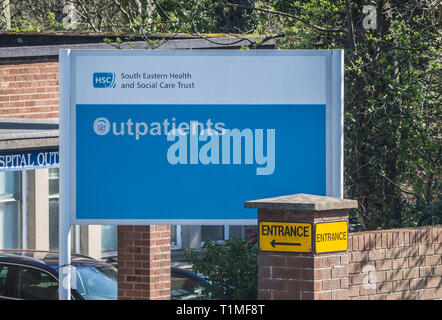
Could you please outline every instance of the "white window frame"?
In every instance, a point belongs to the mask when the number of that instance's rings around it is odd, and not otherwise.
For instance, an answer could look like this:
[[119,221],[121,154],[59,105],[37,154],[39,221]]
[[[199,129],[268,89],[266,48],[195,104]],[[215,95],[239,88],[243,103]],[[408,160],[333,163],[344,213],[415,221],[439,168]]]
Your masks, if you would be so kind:
[[[182,225],[176,225],[176,231],[175,229],[176,235],[176,243],[174,244],[171,243],[171,250],[178,250],[182,249]],[[171,238],[172,240],[172,236],[171,234]],[[172,230],[171,231],[172,233]]]
[[[18,226],[17,224],[18,232],[18,241],[17,248],[27,249],[27,201],[22,200],[27,198],[27,188],[25,189],[23,184],[26,174],[23,174],[23,171],[19,171],[18,186],[19,188],[17,193],[10,194],[10,197],[6,198],[0,198],[0,203],[4,203],[15,202],[17,203],[17,211],[16,213],[18,217]],[[26,223],[26,228],[23,227]],[[26,188],[27,186],[27,179],[26,181]]]
[[[224,228],[223,239],[219,240],[215,240],[215,242],[221,243],[229,239],[230,235],[230,225],[222,225]],[[205,241],[201,241],[201,247],[203,247],[205,243]]]

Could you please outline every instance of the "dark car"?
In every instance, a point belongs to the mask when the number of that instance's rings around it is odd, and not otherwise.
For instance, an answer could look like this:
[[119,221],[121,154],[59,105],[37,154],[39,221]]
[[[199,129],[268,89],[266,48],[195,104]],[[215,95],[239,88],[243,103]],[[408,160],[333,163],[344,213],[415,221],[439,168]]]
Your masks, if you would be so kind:
[[[23,250],[5,250],[0,252],[0,298],[7,299],[46,300],[54,300],[58,299],[58,252]],[[72,254],[71,258],[72,272],[72,283],[71,298],[77,300],[88,300],[117,299],[117,269],[112,265],[99,261],[87,256],[76,254]]]
[[205,296],[203,292],[204,288],[208,285],[208,281],[207,281],[202,277],[190,271],[184,269],[171,267],[171,300],[203,300],[210,299],[210,297]]
[[[0,254],[0,299],[50,300],[58,300],[58,252],[23,250],[2,250]],[[71,261],[72,268],[71,297],[76,300],[117,300],[117,268],[110,264],[99,261],[85,255],[71,254]],[[202,289],[206,282],[200,277],[189,271],[176,268],[171,269],[171,299],[203,299]]]

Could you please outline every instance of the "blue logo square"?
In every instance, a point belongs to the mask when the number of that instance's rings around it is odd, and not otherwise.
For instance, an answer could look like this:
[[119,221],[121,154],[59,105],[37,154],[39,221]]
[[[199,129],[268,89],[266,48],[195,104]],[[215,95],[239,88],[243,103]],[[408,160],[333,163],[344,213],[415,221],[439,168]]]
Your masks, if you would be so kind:
[[93,87],[96,88],[115,88],[116,86],[115,78],[115,73],[105,72],[95,72],[97,73],[93,73]]

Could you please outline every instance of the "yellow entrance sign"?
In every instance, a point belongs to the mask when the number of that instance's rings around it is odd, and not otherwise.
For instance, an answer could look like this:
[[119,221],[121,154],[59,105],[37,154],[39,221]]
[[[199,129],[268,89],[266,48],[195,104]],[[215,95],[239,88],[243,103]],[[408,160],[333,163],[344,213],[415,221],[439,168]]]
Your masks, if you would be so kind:
[[267,222],[261,221],[259,224],[259,249],[262,251],[272,251],[295,252],[312,252],[312,225],[309,223],[296,223],[274,222]]
[[315,241],[316,253],[334,252],[347,250],[348,226],[348,221],[340,221],[339,222],[335,222],[317,223],[315,227]]

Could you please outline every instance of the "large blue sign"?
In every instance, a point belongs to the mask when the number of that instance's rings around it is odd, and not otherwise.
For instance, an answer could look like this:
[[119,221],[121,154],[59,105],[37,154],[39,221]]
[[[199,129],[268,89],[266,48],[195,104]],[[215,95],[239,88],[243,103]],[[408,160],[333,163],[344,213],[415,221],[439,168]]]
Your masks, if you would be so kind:
[[244,209],[244,202],[255,199],[301,193],[342,197],[342,70],[343,66],[342,51],[281,51],[266,50],[250,52],[240,51],[172,51],[118,50],[102,51],[72,50],[61,54],[61,99],[62,105],[60,121],[61,179],[62,204],[71,214],[71,224],[256,224],[256,211]]
[[255,199],[302,192],[321,195],[326,195],[325,179],[326,175],[326,122],[325,105],[186,105],[77,105],[76,112],[77,129],[76,134],[76,206],[78,219],[121,219],[122,213],[126,219],[156,219],[160,218],[179,219],[256,219],[256,212],[243,208],[244,199]]

